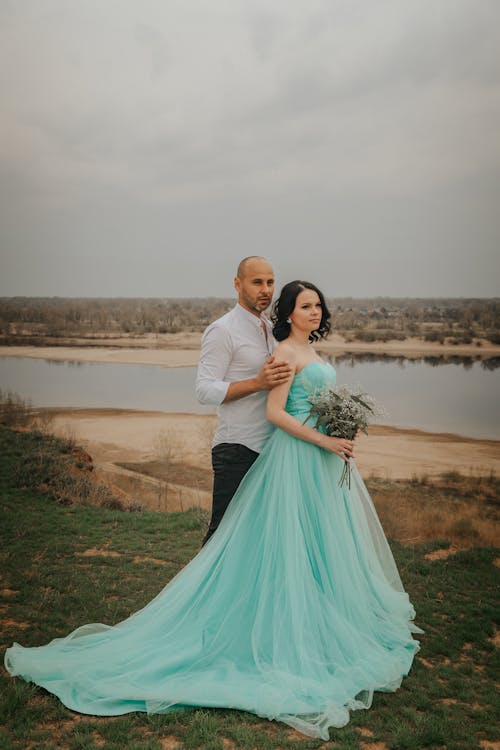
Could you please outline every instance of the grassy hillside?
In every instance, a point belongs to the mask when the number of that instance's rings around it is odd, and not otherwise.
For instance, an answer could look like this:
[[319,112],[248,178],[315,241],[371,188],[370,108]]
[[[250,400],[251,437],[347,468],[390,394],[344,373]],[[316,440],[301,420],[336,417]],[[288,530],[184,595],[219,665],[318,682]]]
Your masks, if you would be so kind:
[[[404,582],[418,613],[418,622],[426,634],[421,637],[422,649],[411,672],[396,694],[376,694],[372,710],[354,713],[347,728],[332,731],[330,744],[306,739],[289,728],[238,711],[220,710],[191,710],[156,716],[133,714],[124,717],[100,719],[73,714],[46,692],[0,672],[0,749],[5,750],[98,750],[163,750],[179,748],[205,748],[209,750],[229,750],[233,748],[335,748],[339,750],[420,750],[424,748],[459,750],[499,748],[500,731],[495,718],[499,713],[494,683],[498,676],[498,633],[494,624],[498,608],[497,590],[499,553],[493,549],[472,549],[439,559],[429,559],[428,553],[448,547],[446,540],[410,548],[395,543],[393,548]],[[70,504],[67,494],[58,500],[33,489],[20,487],[27,479],[19,467],[32,465],[33,436],[0,428],[0,595],[1,657],[13,640],[29,645],[40,645],[88,621],[116,623],[149,601],[197,551],[204,531],[196,513],[172,514],[122,511],[88,504]],[[52,442],[52,450],[68,456],[67,445]]]

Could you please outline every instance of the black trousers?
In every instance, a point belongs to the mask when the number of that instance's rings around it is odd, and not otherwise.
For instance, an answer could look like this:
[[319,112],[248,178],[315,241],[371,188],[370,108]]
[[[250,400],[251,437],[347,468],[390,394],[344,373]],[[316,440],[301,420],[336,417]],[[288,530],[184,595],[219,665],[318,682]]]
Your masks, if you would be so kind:
[[208,530],[203,541],[204,545],[217,528],[231,500],[244,476],[258,456],[259,454],[243,445],[239,444],[222,443],[215,446],[212,450],[212,463],[214,475],[213,501],[212,514]]

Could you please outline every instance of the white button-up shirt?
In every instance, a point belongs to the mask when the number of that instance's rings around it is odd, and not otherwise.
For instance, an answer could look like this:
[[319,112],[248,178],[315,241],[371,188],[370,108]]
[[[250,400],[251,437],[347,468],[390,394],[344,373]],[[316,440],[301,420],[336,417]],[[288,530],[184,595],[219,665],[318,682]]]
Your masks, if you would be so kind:
[[[196,381],[196,396],[202,404],[217,405],[218,426],[213,442],[213,446],[223,443],[236,443],[244,445],[259,453],[274,428],[266,419],[267,391],[261,391],[223,404],[230,383],[255,377],[267,359],[272,354],[276,343],[272,333],[272,325],[265,316],[258,317],[237,304],[233,309],[207,327],[202,337],[201,352]],[[267,340],[262,327],[262,320],[267,329]]]

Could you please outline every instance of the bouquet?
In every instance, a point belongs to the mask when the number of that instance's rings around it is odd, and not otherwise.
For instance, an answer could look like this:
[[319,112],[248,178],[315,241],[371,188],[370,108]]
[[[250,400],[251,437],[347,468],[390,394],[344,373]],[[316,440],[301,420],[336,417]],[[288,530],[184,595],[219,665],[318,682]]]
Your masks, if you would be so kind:
[[[344,385],[331,388],[325,388],[315,393],[308,399],[312,405],[309,415],[305,421],[312,417],[316,417],[315,428],[323,428],[327,435],[343,439],[354,440],[359,430],[367,434],[367,426],[373,417],[385,415],[384,411],[370,395],[360,392],[354,392]],[[339,485],[342,486],[346,481],[351,487],[351,471],[350,460],[346,458]]]

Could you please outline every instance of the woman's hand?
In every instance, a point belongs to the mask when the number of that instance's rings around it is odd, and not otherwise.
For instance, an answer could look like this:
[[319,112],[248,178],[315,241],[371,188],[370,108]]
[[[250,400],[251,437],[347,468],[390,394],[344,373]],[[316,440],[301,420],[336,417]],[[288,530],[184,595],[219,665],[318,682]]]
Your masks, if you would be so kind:
[[337,455],[347,462],[351,458],[355,458],[354,451],[354,441],[340,438],[325,436],[325,442],[322,446],[328,451]]

